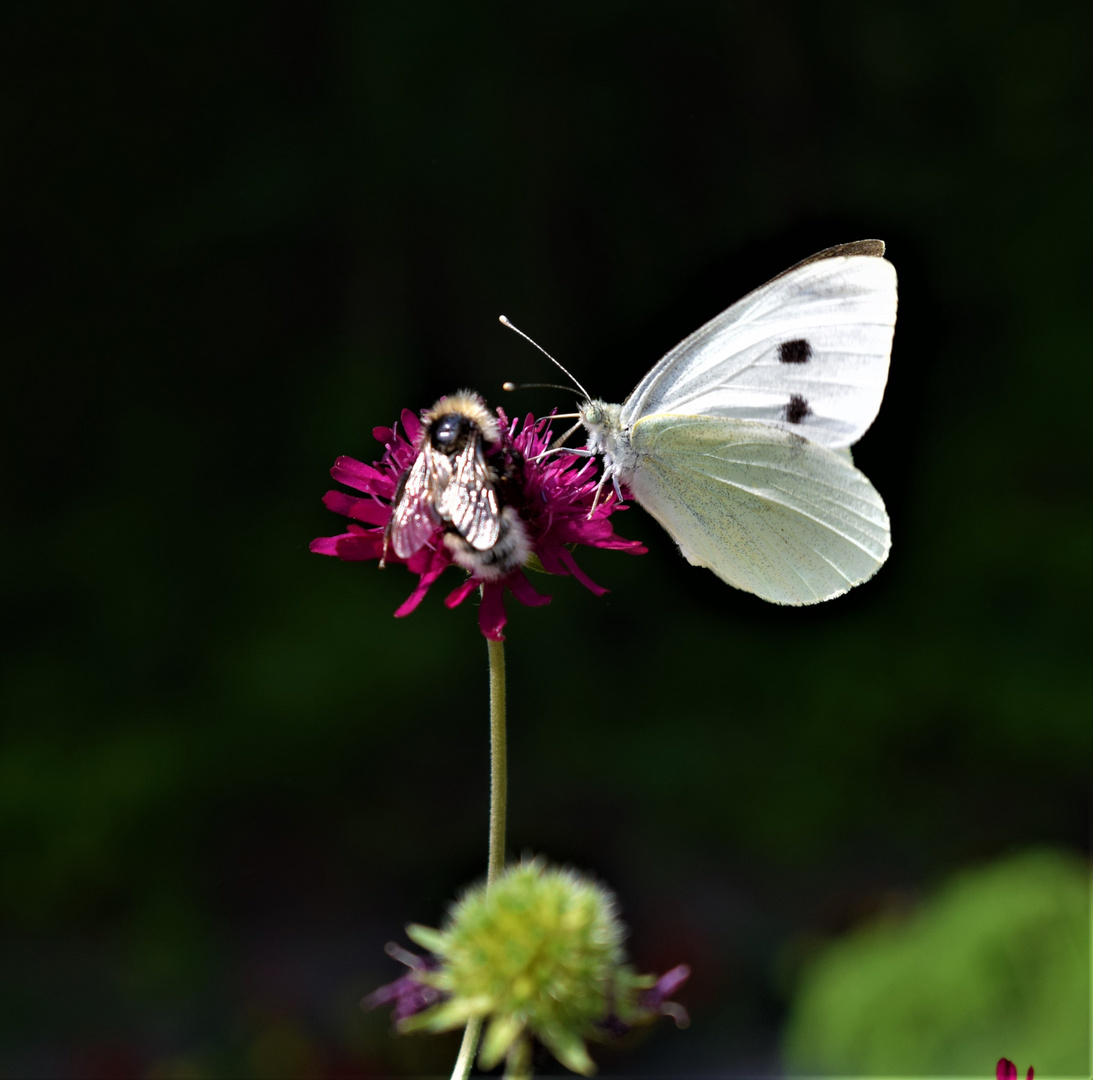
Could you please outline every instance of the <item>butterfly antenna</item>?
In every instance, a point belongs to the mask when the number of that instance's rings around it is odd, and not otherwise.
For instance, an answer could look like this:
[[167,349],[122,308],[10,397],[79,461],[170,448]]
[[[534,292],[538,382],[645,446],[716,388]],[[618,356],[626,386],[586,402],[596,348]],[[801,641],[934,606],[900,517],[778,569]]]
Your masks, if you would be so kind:
[[506,391],[515,391],[533,388],[548,388],[561,390],[568,392],[573,388],[571,387],[558,384],[538,383],[525,383],[517,384],[507,380],[501,387]]
[[535,347],[568,377],[576,388],[582,393],[587,401],[591,401],[590,395],[574,376],[558,361],[526,334],[509,321],[506,316],[502,315],[498,319],[503,325],[517,333]]

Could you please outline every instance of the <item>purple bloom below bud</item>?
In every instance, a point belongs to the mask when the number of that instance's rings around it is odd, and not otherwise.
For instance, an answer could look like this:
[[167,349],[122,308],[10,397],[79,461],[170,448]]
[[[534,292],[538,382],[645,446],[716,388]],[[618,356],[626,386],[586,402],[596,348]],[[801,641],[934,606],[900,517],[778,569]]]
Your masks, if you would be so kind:
[[440,964],[435,958],[418,956],[392,942],[385,947],[386,953],[411,969],[409,973],[390,983],[380,987],[362,1000],[361,1007],[369,1010],[385,1004],[394,1003],[392,1017],[396,1024],[444,1000],[447,995],[420,979],[420,975],[439,970]]

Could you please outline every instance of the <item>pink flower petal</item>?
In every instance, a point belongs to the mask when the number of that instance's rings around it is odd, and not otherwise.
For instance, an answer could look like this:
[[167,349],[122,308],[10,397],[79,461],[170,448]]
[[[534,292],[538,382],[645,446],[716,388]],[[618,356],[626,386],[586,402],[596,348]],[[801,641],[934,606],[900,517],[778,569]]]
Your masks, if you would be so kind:
[[567,548],[561,548],[558,553],[559,558],[573,576],[584,586],[598,596],[606,594],[608,590],[592,581],[579,567]]
[[412,445],[416,446],[421,431],[422,423],[419,415],[405,408],[401,414],[401,419],[408,442]]
[[505,640],[502,632],[507,620],[503,602],[504,586],[499,582],[488,582],[483,584],[482,593],[482,601],[479,608],[478,620],[480,629],[484,636],[491,640],[500,641]]
[[661,976],[653,987],[646,991],[643,996],[643,1002],[651,1007],[658,1007],[667,999],[673,996],[678,989],[686,982],[690,975],[690,967],[686,964],[679,964]]
[[481,583],[475,578],[471,576],[445,598],[444,604],[450,608],[454,608],[462,603]]
[[342,536],[335,536],[331,537],[320,537],[312,540],[309,546],[309,550],[313,553],[335,556],[337,555],[336,549],[338,541],[342,539]]
[[348,561],[357,561],[376,558],[382,553],[382,539],[363,530],[358,526],[350,526],[350,531],[336,536],[315,538],[309,546],[309,550],[314,553],[337,556]]
[[540,562],[547,573],[553,575],[567,575],[567,569],[558,556],[558,551],[564,550],[560,548],[543,548],[539,553]]
[[385,475],[376,469],[352,458],[342,456],[338,458],[331,470],[331,476],[337,481],[355,489],[387,498],[393,498],[397,480]]
[[526,578],[522,571],[517,571],[505,578],[505,583],[510,589],[517,600],[526,606],[543,606],[551,601],[551,597],[537,592]]
[[351,534],[338,538],[335,552],[338,558],[348,561],[363,561],[381,558],[383,548],[382,537],[371,535]]
[[433,553],[432,562],[428,569],[422,573],[414,590],[404,603],[395,612],[395,617],[400,618],[412,613],[420,603],[432,584],[450,563],[441,550]]
[[996,1080],[1016,1080],[1017,1072],[1015,1064],[1007,1059],[1001,1058],[998,1062],[996,1068]]
[[627,540],[621,537],[615,536],[609,540],[594,545],[607,550],[615,550],[637,555],[648,553],[647,547],[639,541],[635,541]]
[[359,498],[337,490],[333,490],[326,493],[323,499],[324,506],[335,513],[374,525],[386,525],[391,516],[390,506],[370,499]]

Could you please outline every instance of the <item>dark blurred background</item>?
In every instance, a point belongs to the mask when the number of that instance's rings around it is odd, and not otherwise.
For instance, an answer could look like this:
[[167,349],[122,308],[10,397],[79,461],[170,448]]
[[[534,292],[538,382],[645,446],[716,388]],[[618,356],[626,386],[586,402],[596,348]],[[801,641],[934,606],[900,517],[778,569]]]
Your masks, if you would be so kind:
[[437,925],[449,900],[484,871],[488,772],[486,652],[472,603],[448,612],[438,589],[410,619],[393,620],[411,576],[309,555],[308,541],[343,529],[320,503],[335,456],[378,457],[371,429],[466,385],[515,411],[573,408],[570,396],[542,390],[502,400],[501,381],[554,378],[542,357],[496,323],[502,311],[563,360],[593,392],[618,402],[663,351],[752,287],[823,246],[878,235],[900,273],[900,310],[886,403],[855,455],[892,513],[894,554],[874,582],[817,609],[775,609],[687,565],[642,510],[615,519],[649,554],[584,553],[581,565],[611,592],[598,600],[569,578],[538,582],[550,607],[510,610],[511,852],[535,851],[596,874],[617,891],[636,965],[650,972],[688,961],[689,1032],[664,1024],[598,1056],[603,1076],[990,1075],[1002,1053],[1043,1076],[1088,1076],[1090,668],[1090,12],[1084,3],[619,3],[553,5],[237,2],[227,4],[9,3],[0,12],[5,379],[2,397],[4,650],[0,763],[0,1075],[23,1078],[338,1078],[444,1073],[456,1038],[392,1037],[387,1015],[361,1013],[358,999],[402,970],[381,951],[409,920]]

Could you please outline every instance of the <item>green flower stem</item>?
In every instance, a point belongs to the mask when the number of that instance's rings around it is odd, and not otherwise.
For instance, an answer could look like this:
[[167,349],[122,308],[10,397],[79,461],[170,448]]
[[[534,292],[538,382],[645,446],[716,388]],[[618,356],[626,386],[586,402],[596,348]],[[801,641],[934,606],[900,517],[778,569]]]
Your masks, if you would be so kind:
[[487,639],[489,662],[490,702],[491,776],[489,846],[487,885],[492,885],[504,868],[506,839],[507,775],[506,718],[506,692],[503,642]]
[[466,1080],[470,1075],[471,1068],[477,1048],[478,1041],[482,1026],[482,1019],[474,1018],[467,1024],[457,1060],[454,1067],[451,1080]]
[[[506,692],[503,642],[487,639],[489,666],[491,771],[489,844],[487,888],[492,885],[503,870],[505,862],[507,787]],[[481,1019],[474,1019],[467,1023],[458,1057],[452,1073],[452,1080],[468,1080],[476,1051],[482,1024]]]

